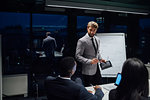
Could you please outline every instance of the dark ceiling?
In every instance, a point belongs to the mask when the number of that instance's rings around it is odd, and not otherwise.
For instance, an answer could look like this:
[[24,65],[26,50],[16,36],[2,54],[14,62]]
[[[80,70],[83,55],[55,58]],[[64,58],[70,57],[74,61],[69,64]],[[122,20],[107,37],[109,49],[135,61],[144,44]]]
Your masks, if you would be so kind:
[[121,3],[130,4],[142,5],[146,5],[146,6],[150,5],[150,1],[148,0],[102,0],[105,1],[117,2]]
[[1,0],[0,6],[0,10],[3,11],[30,11],[43,10],[45,5],[45,0],[3,0],[2,2]]
[[142,9],[146,9],[150,11],[150,0],[45,0],[48,1],[60,1],[73,2],[80,3],[93,4],[98,5],[113,6],[123,7],[132,8],[137,8],[138,10],[138,8]]
[[[116,3],[117,4],[118,3],[132,5],[145,6],[150,6],[150,1],[148,0],[54,0],[57,1],[63,1],[76,2],[83,2],[87,3],[98,4],[102,2],[104,2],[106,4],[112,3]],[[49,0],[51,1],[53,0]]]
[[[110,8],[111,11],[111,7],[120,7],[119,9],[121,8],[126,9],[130,8],[131,9],[141,10],[145,12],[150,13],[150,1],[148,0],[3,0],[2,2],[1,0],[0,7],[0,11],[44,11],[45,9],[46,4],[50,4],[54,1],[55,3],[53,4],[61,5],[65,5],[65,3],[71,4],[69,5],[71,6],[75,4],[73,3],[81,4],[80,6],[82,6],[82,4],[92,5],[95,5],[92,7],[98,7],[103,6],[103,8]],[[60,2],[62,3],[59,3]]]

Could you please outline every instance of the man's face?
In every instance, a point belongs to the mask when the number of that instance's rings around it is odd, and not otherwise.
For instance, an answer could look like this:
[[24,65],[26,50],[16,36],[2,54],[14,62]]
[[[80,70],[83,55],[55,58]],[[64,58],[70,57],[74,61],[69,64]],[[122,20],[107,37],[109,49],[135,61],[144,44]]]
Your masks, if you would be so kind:
[[93,37],[96,33],[97,29],[93,27],[89,26],[91,27],[87,27],[87,30],[90,37]]

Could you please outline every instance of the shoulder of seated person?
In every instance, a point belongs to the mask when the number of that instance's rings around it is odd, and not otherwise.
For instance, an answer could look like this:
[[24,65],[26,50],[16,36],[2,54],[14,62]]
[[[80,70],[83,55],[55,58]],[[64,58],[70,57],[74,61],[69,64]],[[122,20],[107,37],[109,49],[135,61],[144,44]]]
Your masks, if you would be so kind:
[[50,76],[49,76],[45,79],[49,80],[53,80],[57,78],[56,77]]

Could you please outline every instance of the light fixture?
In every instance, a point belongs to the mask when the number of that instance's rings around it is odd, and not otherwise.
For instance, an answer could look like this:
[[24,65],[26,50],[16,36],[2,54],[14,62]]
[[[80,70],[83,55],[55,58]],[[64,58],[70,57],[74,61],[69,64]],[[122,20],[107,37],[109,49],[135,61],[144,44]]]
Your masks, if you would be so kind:
[[63,8],[67,8],[80,9],[89,10],[98,11],[102,11],[115,12],[124,13],[137,14],[146,15],[150,14],[146,12],[142,12],[128,11],[119,10],[115,10],[107,9],[110,7],[106,7],[108,8],[106,9],[92,8],[88,7],[89,8],[85,7],[73,6],[59,5],[51,5],[49,4],[46,6],[50,7]]

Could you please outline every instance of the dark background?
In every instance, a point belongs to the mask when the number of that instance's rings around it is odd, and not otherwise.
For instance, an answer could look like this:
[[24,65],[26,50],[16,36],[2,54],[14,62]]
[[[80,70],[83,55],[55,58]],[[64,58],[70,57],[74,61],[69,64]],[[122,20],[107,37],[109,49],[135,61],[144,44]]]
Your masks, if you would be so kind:
[[[74,57],[77,40],[87,33],[86,29],[88,21],[95,21],[99,24],[99,28],[97,33],[125,33],[126,52],[127,58],[132,57],[136,57],[142,60],[145,64],[150,62],[150,15],[131,14],[125,13],[119,13],[103,11],[99,13],[85,13],[83,9],[79,9],[65,8],[65,11],[51,11],[45,10],[45,0],[5,0],[0,3],[0,33],[2,36],[2,67],[3,75],[20,74],[26,73],[29,75],[29,79],[31,83],[29,83],[29,88],[31,88],[32,81],[33,73],[38,74],[51,75],[58,75],[58,63],[61,58],[66,56],[70,56]],[[48,66],[44,58],[39,58],[39,54],[36,53],[36,51],[42,51],[42,41],[45,37],[45,33],[48,31],[52,32],[51,36],[55,38],[57,43],[57,47],[56,51],[60,52],[64,44],[65,48],[62,57],[56,57],[54,62],[53,69],[47,70],[45,66]],[[54,74],[53,72],[54,69],[57,72]],[[76,74],[80,74],[80,71]],[[78,66],[80,67],[80,63]],[[131,1],[137,1],[133,0]],[[118,59],[120,58],[115,58]]]

